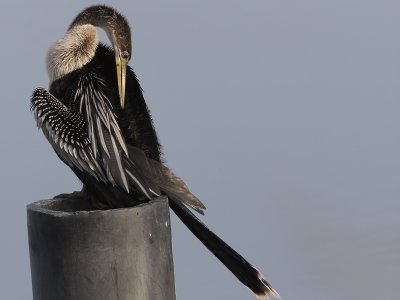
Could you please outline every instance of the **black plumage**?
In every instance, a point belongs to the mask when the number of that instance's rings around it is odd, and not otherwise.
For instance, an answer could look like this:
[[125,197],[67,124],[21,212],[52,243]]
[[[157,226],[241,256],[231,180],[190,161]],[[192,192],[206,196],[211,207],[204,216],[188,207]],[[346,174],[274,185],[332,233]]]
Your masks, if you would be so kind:
[[[148,201],[163,193],[169,197],[170,207],[184,223],[199,239],[236,277],[260,298],[265,298],[269,295],[278,297],[277,293],[265,280],[262,275],[241,256],[206,227],[187,207],[189,207],[202,214],[205,207],[189,190],[183,181],[162,163],[160,147],[150,113],[145,102],[140,85],[132,69],[128,67],[126,71],[126,89],[124,80],[125,74],[116,76],[115,71],[120,70],[118,62],[130,59],[130,30],[125,19],[113,9],[105,6],[93,6],[80,13],[72,24],[64,39],[59,40],[51,49],[49,56],[49,68],[52,79],[49,92],[42,88],[38,88],[32,93],[31,106],[40,127],[57,154],[73,171],[84,184],[85,195],[96,208],[115,208],[131,206]],[[90,31],[92,35],[91,27],[83,27],[87,24],[104,27],[113,44],[113,49],[97,43],[93,49],[85,44],[94,44],[93,38],[85,31]],[[70,62],[73,58],[77,61],[65,67],[62,62]]]

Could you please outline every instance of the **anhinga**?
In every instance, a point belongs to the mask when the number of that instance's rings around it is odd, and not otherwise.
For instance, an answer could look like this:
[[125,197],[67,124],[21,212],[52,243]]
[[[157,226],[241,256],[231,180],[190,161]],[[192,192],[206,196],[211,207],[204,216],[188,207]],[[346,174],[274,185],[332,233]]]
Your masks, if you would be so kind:
[[[96,208],[114,208],[130,206],[150,200],[157,196],[164,194],[168,196],[170,207],[183,222],[210,251],[245,285],[261,299],[267,299],[269,295],[279,297],[276,291],[269,285],[260,272],[204,225],[187,207],[203,214],[204,205],[190,192],[184,182],[162,163],[160,147],[150,114],[143,97],[141,87],[132,69],[127,66],[131,56],[131,38],[129,24],[122,15],[110,7],[101,5],[90,7],[82,11],[73,21],[65,35],[50,47],[47,58],[48,70],[51,84],[49,92],[42,88],[35,89],[31,99],[31,106],[38,124],[60,159],[70,167],[84,185],[83,192]],[[104,29],[114,48],[112,49],[98,42],[96,27]]]

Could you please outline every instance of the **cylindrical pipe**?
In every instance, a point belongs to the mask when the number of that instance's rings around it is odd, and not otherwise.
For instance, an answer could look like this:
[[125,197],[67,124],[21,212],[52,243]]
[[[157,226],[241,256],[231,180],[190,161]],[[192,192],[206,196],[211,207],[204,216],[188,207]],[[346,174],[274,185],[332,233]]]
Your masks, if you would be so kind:
[[33,300],[163,300],[175,300],[175,294],[169,211],[167,198],[161,198],[136,207],[121,209],[84,211],[84,201],[75,199],[42,200],[27,206],[29,242],[33,295]]

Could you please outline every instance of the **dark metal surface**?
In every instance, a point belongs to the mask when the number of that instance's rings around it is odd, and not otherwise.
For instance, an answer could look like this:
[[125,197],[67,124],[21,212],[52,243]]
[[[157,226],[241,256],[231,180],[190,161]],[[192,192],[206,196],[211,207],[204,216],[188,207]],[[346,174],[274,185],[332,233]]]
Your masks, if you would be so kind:
[[75,199],[62,199],[38,201],[27,206],[29,240],[33,295],[34,300],[141,300],[166,300],[175,299],[175,295],[170,225],[168,202],[166,198],[159,198],[149,203],[133,208],[98,211],[86,211],[82,201]]

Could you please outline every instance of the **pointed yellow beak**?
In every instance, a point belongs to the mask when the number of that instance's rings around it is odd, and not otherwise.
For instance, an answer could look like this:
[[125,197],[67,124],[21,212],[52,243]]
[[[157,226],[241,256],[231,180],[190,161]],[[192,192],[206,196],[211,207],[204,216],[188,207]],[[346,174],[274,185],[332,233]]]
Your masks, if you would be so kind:
[[117,72],[118,88],[120,100],[121,108],[124,108],[125,100],[125,95],[126,77],[126,73],[127,61],[123,59],[120,55],[116,54],[116,64]]

